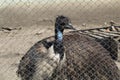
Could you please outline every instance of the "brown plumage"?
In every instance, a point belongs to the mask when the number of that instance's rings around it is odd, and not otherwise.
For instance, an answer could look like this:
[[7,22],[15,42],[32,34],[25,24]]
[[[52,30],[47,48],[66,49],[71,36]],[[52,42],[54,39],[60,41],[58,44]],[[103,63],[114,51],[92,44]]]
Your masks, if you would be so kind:
[[108,52],[98,43],[92,38],[84,34],[78,32],[74,32],[68,33],[64,35],[63,34],[64,29],[74,29],[70,23],[69,19],[66,17],[62,16],[58,16],[56,19],[55,26],[55,36],[54,36],[47,38],[44,39],[38,42],[33,46],[31,48],[22,58],[18,67],[17,73],[21,78],[21,80],[119,80],[120,78],[118,71],[119,71],[116,65],[112,59],[111,58]]
[[[70,33],[66,35],[64,35],[64,44],[66,56],[66,59],[63,65],[61,66],[63,67],[59,66],[55,69],[54,75],[53,73],[52,76],[53,77],[51,80],[65,80],[63,79],[72,80],[120,80],[119,74],[118,71],[119,71],[116,65],[112,59],[110,57],[108,52],[98,43],[93,39],[87,36],[88,35],[79,34],[81,33],[77,33],[73,32],[75,33]],[[51,37],[44,39],[34,45],[28,52],[21,60],[18,71],[18,74],[21,75],[24,79],[21,80],[32,80],[32,75],[34,74],[35,70],[39,70],[38,71],[40,70],[35,68],[36,65],[40,65],[41,64],[36,64],[37,61],[34,59],[39,56],[40,57],[45,55],[41,53],[44,53],[47,49],[47,47],[51,46],[54,40],[54,37]],[[46,67],[45,65],[44,67]],[[49,80],[51,79],[47,79]]]
[[97,39],[95,40],[97,41],[107,50],[108,50],[110,55],[113,60],[118,60],[118,52],[119,54],[118,47],[118,42],[116,41],[111,37],[105,37],[107,38]]

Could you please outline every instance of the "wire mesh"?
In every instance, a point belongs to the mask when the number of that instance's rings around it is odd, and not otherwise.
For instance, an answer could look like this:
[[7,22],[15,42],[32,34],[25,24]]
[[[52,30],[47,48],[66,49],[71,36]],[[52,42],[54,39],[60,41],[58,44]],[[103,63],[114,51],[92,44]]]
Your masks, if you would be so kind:
[[[3,80],[118,80],[120,79],[119,75],[120,63],[119,64],[120,58],[120,29],[119,24],[120,16],[119,18],[120,10],[120,1],[118,0],[80,0],[24,0],[1,0],[0,3],[0,79]],[[59,60],[58,56],[48,54],[44,54],[40,55],[40,51],[46,52],[44,45],[48,47],[52,43],[48,43],[54,41],[54,37],[50,37],[50,36],[54,35],[54,29],[55,19],[58,15],[62,15],[67,16],[71,19],[72,24],[79,30],[77,31],[68,33],[66,32],[64,37],[65,53],[63,60]],[[115,31],[111,26],[111,22],[115,22]],[[72,35],[71,39],[67,39],[68,35]],[[45,39],[42,41],[39,40],[48,37],[50,38]],[[17,73],[21,74],[18,77]],[[77,34],[77,38],[76,36],[72,34]]]

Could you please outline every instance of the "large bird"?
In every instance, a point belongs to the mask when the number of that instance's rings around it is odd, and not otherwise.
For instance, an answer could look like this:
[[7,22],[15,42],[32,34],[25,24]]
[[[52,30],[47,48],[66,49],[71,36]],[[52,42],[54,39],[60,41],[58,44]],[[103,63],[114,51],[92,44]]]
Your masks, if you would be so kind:
[[87,35],[77,32],[78,31],[74,32],[66,33],[64,36],[63,33],[64,29],[74,29],[72,26],[70,21],[68,17],[63,16],[59,16],[56,18],[55,27],[55,36],[52,36],[44,39],[38,42],[33,46],[30,49],[22,58],[20,61],[17,72],[18,76],[20,76],[21,80],[120,80],[119,71],[116,65],[112,59],[111,58],[108,51],[104,49],[101,45],[92,38]]

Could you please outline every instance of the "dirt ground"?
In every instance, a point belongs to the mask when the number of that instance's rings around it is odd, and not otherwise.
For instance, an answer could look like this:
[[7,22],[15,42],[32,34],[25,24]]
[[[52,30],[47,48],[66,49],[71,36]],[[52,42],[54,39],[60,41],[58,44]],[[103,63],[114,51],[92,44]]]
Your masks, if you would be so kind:
[[[120,1],[118,0],[113,1],[109,0],[106,0],[106,2],[102,0],[99,1],[95,0],[85,0],[82,2],[80,2],[76,0],[76,3],[74,0],[72,1],[63,0],[63,2],[56,2],[54,1],[48,4],[47,2],[42,3],[41,5],[37,3],[38,4],[32,4],[32,3],[28,5],[28,3],[24,3],[24,5],[22,2],[16,5],[12,5],[10,4],[7,6],[1,7],[0,10],[0,80],[18,80],[17,75],[16,77],[16,72],[19,61],[21,58],[27,51],[30,47],[38,41],[46,37],[50,36],[54,34],[54,21],[56,16],[61,14],[66,16],[70,17],[71,21],[75,27],[75,28],[80,29],[108,26],[110,20],[114,20],[116,24],[116,25],[120,25]],[[12,31],[3,30],[2,27],[5,27],[13,29]],[[115,63],[118,65],[119,69],[120,67],[120,63],[118,62]]]

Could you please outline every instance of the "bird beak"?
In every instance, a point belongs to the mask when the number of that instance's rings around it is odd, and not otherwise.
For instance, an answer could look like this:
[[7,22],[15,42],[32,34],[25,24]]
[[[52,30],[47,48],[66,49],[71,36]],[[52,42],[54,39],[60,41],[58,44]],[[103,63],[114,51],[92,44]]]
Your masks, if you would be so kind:
[[65,29],[71,29],[76,30],[72,25],[70,22],[69,24],[65,26]]

